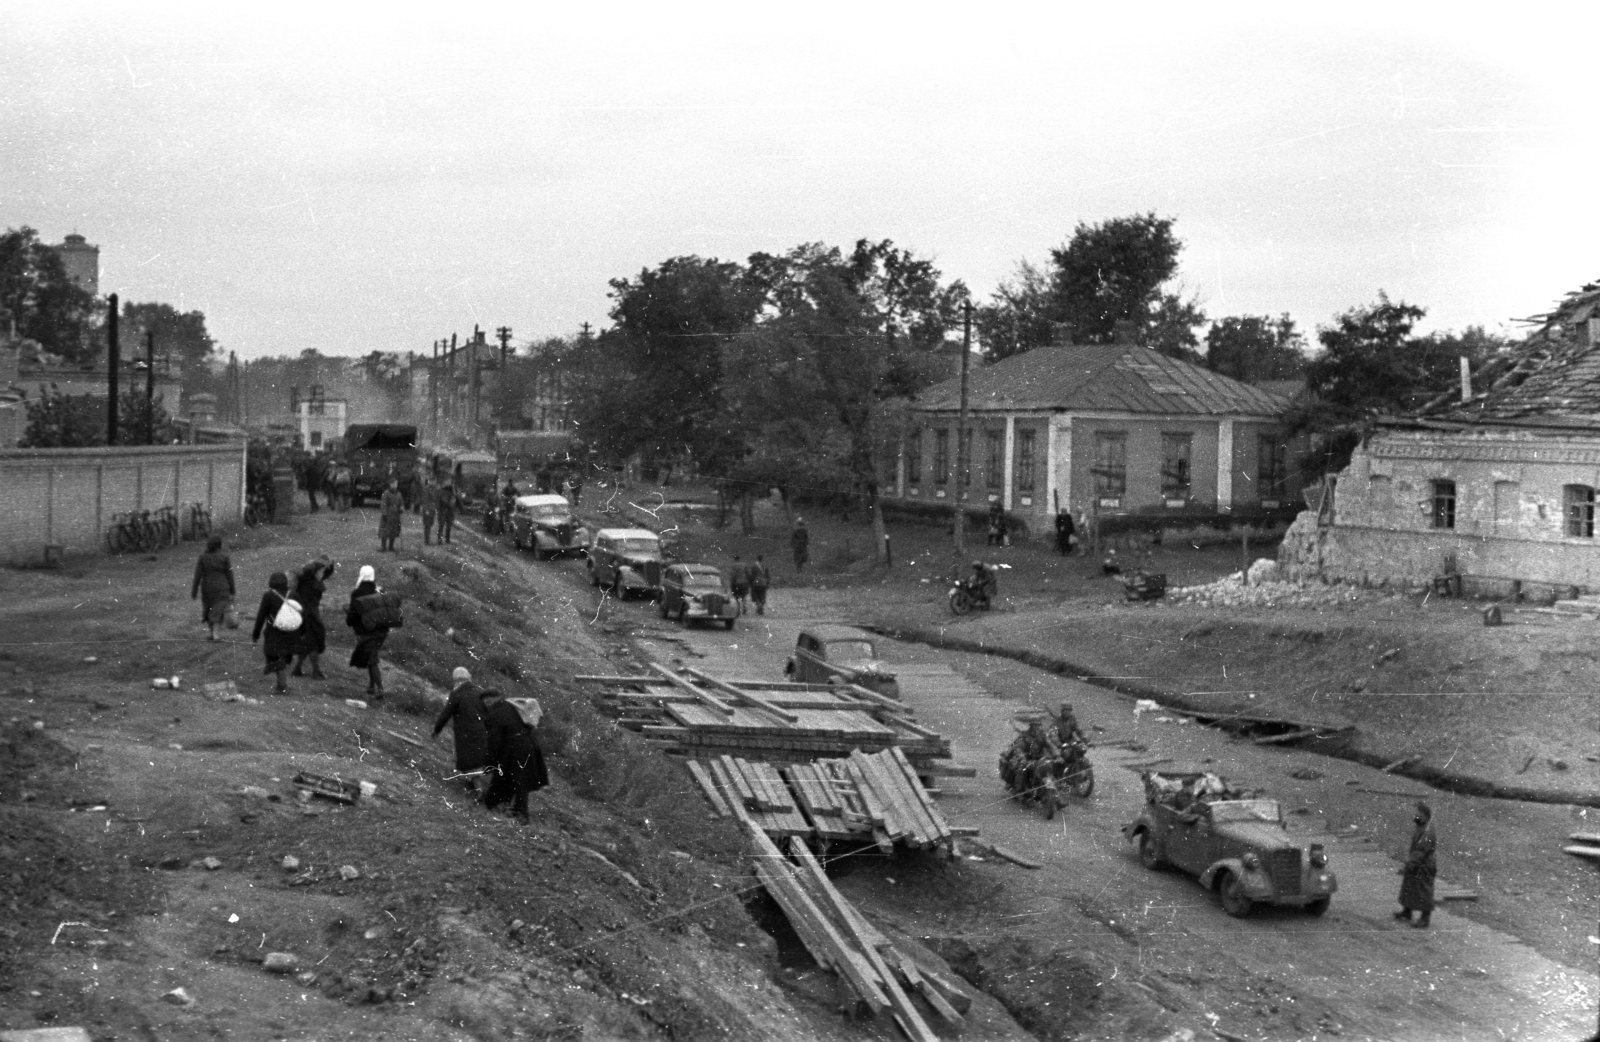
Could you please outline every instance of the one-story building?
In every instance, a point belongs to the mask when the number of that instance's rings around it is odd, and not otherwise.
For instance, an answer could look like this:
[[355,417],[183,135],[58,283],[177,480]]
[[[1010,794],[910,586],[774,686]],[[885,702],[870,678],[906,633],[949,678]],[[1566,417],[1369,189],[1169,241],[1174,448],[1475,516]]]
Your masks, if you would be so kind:
[[1236,513],[1279,510],[1299,504],[1302,488],[1291,462],[1296,454],[1282,422],[1289,403],[1283,397],[1135,345],[1044,346],[969,371],[966,474],[958,473],[959,377],[938,384],[916,396],[895,470],[894,495],[913,501],[1002,505],[1037,529],[1046,528],[1059,508],[1083,517],[1147,514],[1188,521]]
[[1600,591],[1600,551],[1595,524],[1596,490],[1600,488],[1600,285],[1570,295],[1520,346],[1471,375],[1469,396],[1452,395],[1415,415],[1380,419],[1336,480],[1331,508],[1301,517],[1285,544],[1280,559],[1292,571],[1346,580],[1414,585],[1457,574],[1469,592],[1501,595],[1518,592],[1543,596],[1577,587]]

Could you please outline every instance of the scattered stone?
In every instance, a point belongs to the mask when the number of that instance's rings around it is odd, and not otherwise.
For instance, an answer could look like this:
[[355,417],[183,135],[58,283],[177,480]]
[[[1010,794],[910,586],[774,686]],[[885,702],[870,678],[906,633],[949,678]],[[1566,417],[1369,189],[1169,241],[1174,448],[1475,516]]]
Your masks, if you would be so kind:
[[308,970],[300,973],[296,976],[296,980],[304,986],[311,986],[317,981],[317,975],[312,971]]
[[368,708],[368,702],[358,699],[348,698],[344,700],[345,704],[349,705],[353,707],[363,709]]
[[1547,759],[1548,764],[1553,770],[1560,771],[1564,771],[1568,770],[1570,765],[1565,760],[1557,758]]
[[181,689],[181,677],[177,676],[172,676],[169,680],[170,689],[177,690]]
[[686,852],[677,850],[670,851],[672,857],[682,860],[692,860],[692,855]]
[[90,655],[84,658],[82,662],[89,664],[94,664],[99,661],[97,656]]
[[294,972],[298,967],[298,959],[294,954],[286,952],[272,952],[267,954],[262,963],[263,968],[269,972],[283,974]]
[[177,751],[183,751],[183,745],[179,743],[169,743],[168,748]]
[[178,987],[166,993],[162,996],[162,1000],[171,1004],[178,1006],[189,1006],[194,1004],[195,999],[187,993],[184,988]]
[[1303,768],[1299,768],[1290,772],[1290,776],[1302,780],[1313,781],[1321,779],[1324,776],[1323,773],[1312,768],[1307,767]]
[[355,866],[347,864],[340,867],[339,872],[341,878],[347,881],[352,881],[360,878],[361,873]]
[[267,789],[257,786],[245,786],[240,790],[240,794],[246,796],[263,799],[270,799],[272,795]]
[[222,867],[222,863],[219,859],[209,856],[205,858],[191,862],[191,867],[195,867],[210,871],[218,870]]
[[35,720],[32,725],[32,729],[36,731],[43,731],[46,727],[44,720]]
[[166,677],[157,677],[152,679],[151,684],[152,689],[165,690],[171,688],[170,679]]
[[299,859],[291,855],[286,855],[281,860],[280,865],[283,870],[289,872],[297,871],[300,867],[301,863]]
[[376,795],[377,789],[376,784],[368,781],[360,781],[359,785],[362,798],[370,798]]
[[1397,657],[1401,652],[1401,648],[1393,648],[1382,653],[1378,659],[1378,663],[1385,663],[1390,661]]

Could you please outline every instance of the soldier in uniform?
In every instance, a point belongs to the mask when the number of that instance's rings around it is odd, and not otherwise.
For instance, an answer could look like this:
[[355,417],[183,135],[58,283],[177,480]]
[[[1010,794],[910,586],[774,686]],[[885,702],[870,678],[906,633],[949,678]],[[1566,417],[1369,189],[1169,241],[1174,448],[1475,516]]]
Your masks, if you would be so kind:
[[[1436,838],[1431,823],[1432,810],[1427,803],[1418,800],[1414,820],[1415,828],[1404,867],[1400,871],[1402,882],[1399,897],[1401,908],[1395,915],[1396,919],[1410,922],[1414,928],[1427,928],[1430,924],[1431,915],[1434,905],[1434,886],[1436,874]],[[1415,921],[1411,920],[1413,911],[1420,913]]]

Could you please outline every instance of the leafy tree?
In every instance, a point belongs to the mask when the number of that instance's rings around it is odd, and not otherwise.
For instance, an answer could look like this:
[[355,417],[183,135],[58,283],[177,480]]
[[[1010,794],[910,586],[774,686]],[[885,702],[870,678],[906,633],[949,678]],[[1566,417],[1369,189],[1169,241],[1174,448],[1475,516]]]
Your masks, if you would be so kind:
[[1274,319],[1267,316],[1229,316],[1216,321],[1206,335],[1207,348],[1204,363],[1211,370],[1227,377],[1251,383],[1267,380],[1298,379],[1306,369],[1305,341],[1295,328],[1293,320],[1285,313]]
[[[102,446],[106,443],[106,398],[93,395],[65,395],[46,389],[39,399],[27,401],[27,420],[21,445],[30,448],[64,448]],[[173,440],[174,429],[159,395],[148,409],[143,389],[130,389],[119,396],[118,443],[122,445],[166,444]],[[146,438],[147,418],[154,414],[154,440]]]
[[984,349],[992,360],[1052,342],[1060,331],[1076,343],[1108,343],[1120,340],[1146,345],[1186,360],[1197,358],[1194,328],[1205,320],[1196,303],[1161,289],[1175,275],[1182,245],[1173,232],[1173,219],[1158,217],[1152,212],[1090,224],[1079,222],[1068,242],[1050,252],[1050,267],[1043,272],[1024,260],[1011,280],[1003,283],[977,317]]
[[78,363],[93,361],[99,350],[94,341],[94,298],[68,278],[59,256],[52,248],[40,242],[34,229],[26,226],[0,234],[0,306],[10,312],[20,336],[38,341],[46,350]]
[[147,400],[143,389],[132,389],[120,396],[118,443],[122,445],[158,445],[171,444],[175,439],[176,433],[168,413],[164,406],[164,395],[158,395],[152,400]]
[[124,353],[144,353],[146,334],[153,334],[156,357],[173,359],[181,365],[185,386],[189,386],[191,374],[198,376],[208,372],[208,364],[218,350],[216,343],[207,332],[205,315],[199,311],[180,312],[168,304],[156,302],[136,303],[130,302],[123,305],[121,337]]

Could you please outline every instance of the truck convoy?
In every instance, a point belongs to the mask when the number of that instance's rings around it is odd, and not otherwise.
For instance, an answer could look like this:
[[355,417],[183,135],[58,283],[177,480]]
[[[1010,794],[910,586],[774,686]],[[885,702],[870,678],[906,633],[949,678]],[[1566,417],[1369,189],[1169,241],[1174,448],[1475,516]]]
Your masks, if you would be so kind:
[[346,431],[344,441],[345,460],[352,474],[352,502],[358,505],[367,497],[379,498],[390,480],[406,481],[414,472],[418,463],[418,431],[415,426],[398,424],[351,424]]

